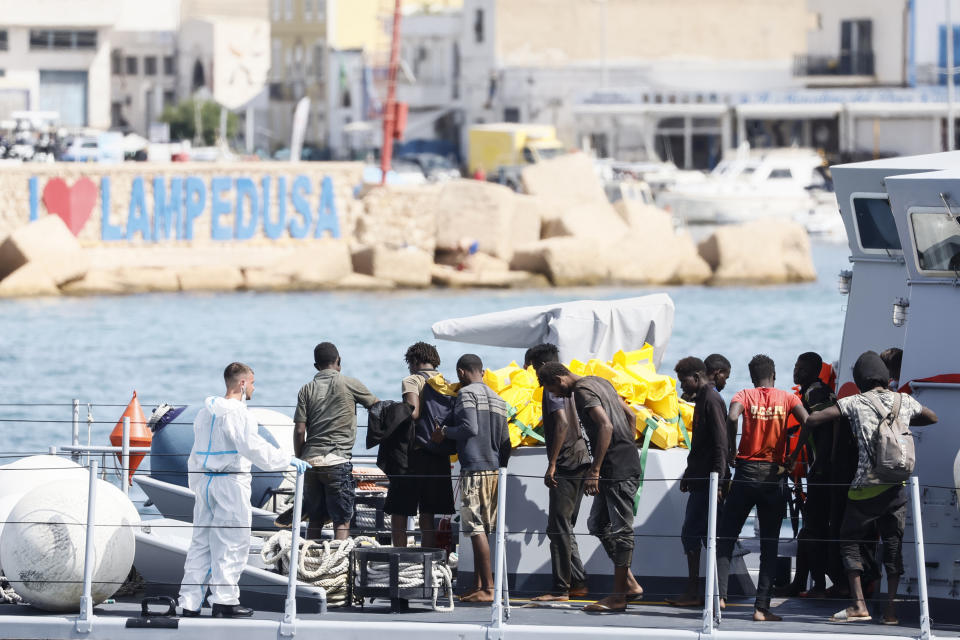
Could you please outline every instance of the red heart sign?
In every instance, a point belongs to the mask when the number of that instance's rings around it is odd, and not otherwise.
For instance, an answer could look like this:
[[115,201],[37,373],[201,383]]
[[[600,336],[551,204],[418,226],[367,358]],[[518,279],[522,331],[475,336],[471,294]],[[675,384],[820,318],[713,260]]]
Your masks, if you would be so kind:
[[59,215],[73,234],[77,237],[90,217],[97,198],[97,188],[94,182],[88,178],[84,177],[76,181],[72,187],[68,187],[65,181],[60,178],[55,178],[48,181],[44,189],[42,199],[48,213]]

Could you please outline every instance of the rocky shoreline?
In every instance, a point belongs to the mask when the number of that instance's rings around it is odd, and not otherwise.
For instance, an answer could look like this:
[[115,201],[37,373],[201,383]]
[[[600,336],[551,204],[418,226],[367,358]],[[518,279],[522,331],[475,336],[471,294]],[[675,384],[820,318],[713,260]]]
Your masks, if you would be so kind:
[[340,238],[268,239],[260,236],[244,242],[140,244],[120,246],[80,241],[58,215],[46,215],[14,229],[0,244],[0,297],[110,295],[187,291],[256,291],[383,290],[432,287],[487,288],[555,287],[600,285],[769,284],[810,281],[816,278],[806,230],[792,222],[771,220],[719,228],[698,246],[686,232],[676,232],[670,214],[650,205],[622,200],[611,206],[588,157],[572,154],[527,168],[523,171],[524,196],[496,184],[464,180],[420,187],[374,187],[351,196],[340,209]]

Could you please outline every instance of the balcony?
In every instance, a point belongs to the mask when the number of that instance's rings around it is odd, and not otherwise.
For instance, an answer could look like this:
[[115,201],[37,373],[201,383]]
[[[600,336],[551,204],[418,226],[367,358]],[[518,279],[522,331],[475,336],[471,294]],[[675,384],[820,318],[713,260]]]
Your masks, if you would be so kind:
[[866,52],[844,53],[837,56],[803,55],[794,56],[794,64],[793,75],[798,77],[813,76],[874,76],[874,54],[871,50]]

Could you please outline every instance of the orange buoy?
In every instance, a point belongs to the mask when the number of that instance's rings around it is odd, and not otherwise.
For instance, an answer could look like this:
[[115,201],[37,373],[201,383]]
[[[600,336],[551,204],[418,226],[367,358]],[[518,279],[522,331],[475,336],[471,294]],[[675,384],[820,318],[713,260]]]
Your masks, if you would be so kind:
[[[152,439],[152,433],[147,426],[147,422],[135,391],[133,396],[110,435],[110,441],[113,446],[122,446],[123,432],[123,418],[130,418],[129,437],[129,446],[134,447],[146,447],[151,445]],[[128,483],[132,483],[132,476],[144,458],[144,454],[131,454],[129,458]],[[122,462],[122,453],[117,452],[117,458]]]

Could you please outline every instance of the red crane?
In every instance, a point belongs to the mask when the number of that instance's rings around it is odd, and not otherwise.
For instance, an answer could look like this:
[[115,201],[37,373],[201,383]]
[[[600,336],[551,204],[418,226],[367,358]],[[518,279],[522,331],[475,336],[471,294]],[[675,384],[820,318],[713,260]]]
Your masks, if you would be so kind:
[[403,130],[405,123],[406,105],[396,102],[396,88],[399,59],[401,12],[402,0],[395,0],[391,48],[389,66],[387,96],[383,114],[383,144],[381,154],[381,185],[386,184],[387,174],[391,168],[391,164],[394,140],[402,137]]

